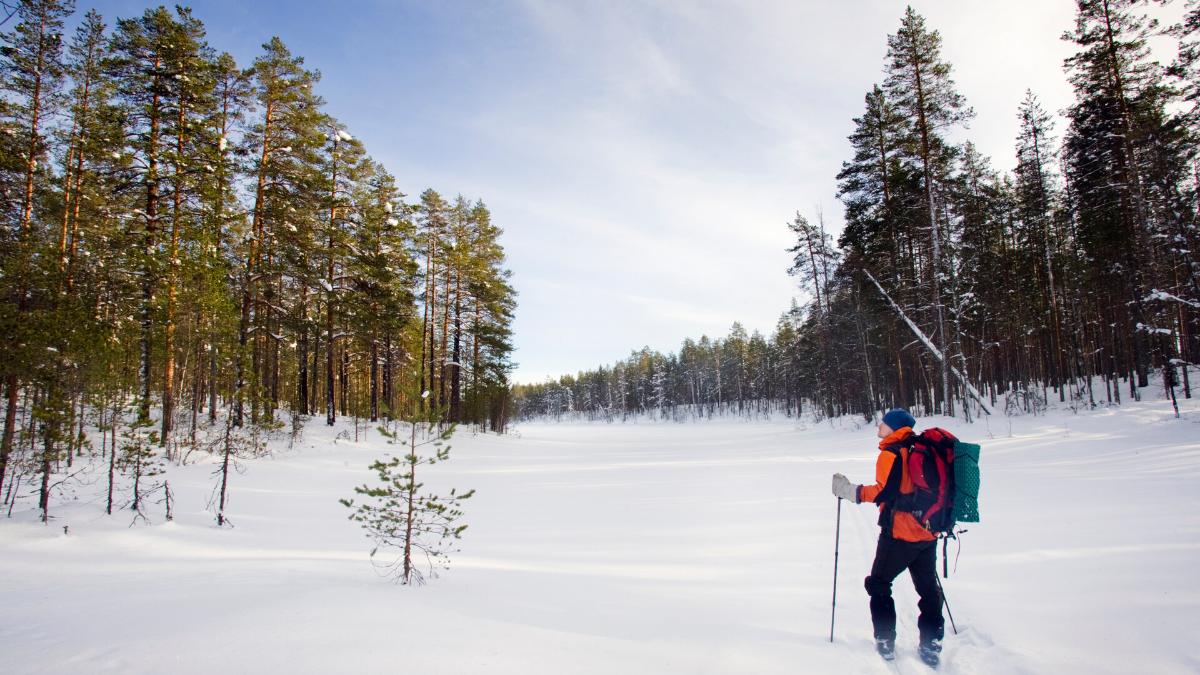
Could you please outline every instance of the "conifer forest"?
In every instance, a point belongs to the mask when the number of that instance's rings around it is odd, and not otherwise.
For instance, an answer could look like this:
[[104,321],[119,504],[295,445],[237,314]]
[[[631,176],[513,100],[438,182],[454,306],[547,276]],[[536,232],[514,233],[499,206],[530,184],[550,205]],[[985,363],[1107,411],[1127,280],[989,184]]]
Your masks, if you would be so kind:
[[[910,6],[887,41],[882,79],[864,92],[862,114],[847,123],[853,153],[842,162],[836,195],[845,209],[845,225],[835,242],[820,213],[797,213],[787,226],[795,236],[790,269],[806,300],[787,309],[770,335],[748,332],[737,322],[725,337],[686,339],[677,353],[665,354],[645,348],[614,364],[515,389],[519,417],[572,416],[610,420],[646,414],[680,420],[724,414],[755,416],[773,413],[866,416],[892,406],[970,418],[991,412],[1037,413],[1052,401],[1083,409],[1137,399],[1154,375],[1172,402],[1194,395],[1188,368],[1200,362],[1200,259],[1198,139],[1200,116],[1200,2],[1187,2],[1184,21],[1166,26],[1146,14],[1154,4],[1130,0],[1078,0],[1074,26],[1063,37],[1075,52],[1062,65],[1076,98],[1065,111],[1046,110],[1034,90],[1012,105],[1021,127],[1012,149],[1018,163],[1012,173],[997,172],[970,141],[973,111],[956,86],[954,66],[942,56],[942,35]],[[1167,37],[1177,47],[1166,64],[1151,57],[1150,40]]]
[[[734,325],[726,337],[685,339],[676,354],[639,349],[623,361],[548,382],[509,387],[515,300],[497,227],[483,201],[426,190],[411,200],[313,91],[321,76],[278,39],[268,40],[252,64],[240,64],[207,42],[203,23],[187,8],[147,10],[141,17],[107,18],[88,10],[69,36],[63,26],[76,10],[71,1],[9,3],[4,35],[0,186],[4,209],[2,289],[4,425],[0,453],[0,479],[13,478],[9,465],[36,466],[44,480],[79,451],[79,429],[95,422],[115,439],[127,412],[169,457],[197,444],[198,433],[228,418],[235,429],[276,425],[280,410],[301,416],[387,418],[430,408],[449,420],[501,432],[510,417],[578,415],[609,420],[647,412],[676,419],[717,414],[865,414],[893,405],[966,416],[997,409],[1041,410],[1051,398],[1082,407],[1122,402],[1158,373],[1171,396],[1192,397],[1188,365],[1200,362],[1200,264],[1197,259],[1200,6],[1190,1],[1184,22],[1161,26],[1136,0],[1079,1],[1075,26],[1065,36],[1076,52],[1063,64],[1077,95],[1069,110],[1047,111],[1033,90],[1013,106],[1020,123],[1012,174],[995,171],[969,140],[972,109],[956,88],[953,66],[941,56],[941,34],[910,7],[887,42],[882,79],[864,93],[862,114],[847,123],[852,150],[836,179],[846,223],[835,243],[821,214],[794,214],[791,274],[804,299],[784,311],[770,336]],[[1164,33],[1177,41],[1175,58],[1165,66],[1152,58],[1147,41]]]
[[0,599],[0,674],[410,673],[513,675],[793,675],[797,673],[1096,674],[1197,673],[1200,433],[1200,0],[465,0],[220,0],[160,7],[159,0],[0,0]]
[[[22,0],[3,3],[0,187],[4,224],[0,237],[0,367],[5,392],[0,484],[40,482],[41,509],[83,451],[108,454],[109,513],[114,470],[134,476],[133,509],[138,510],[139,482],[160,460],[177,461],[196,450],[233,456],[260,451],[262,434],[315,417],[334,425],[340,415],[373,422],[417,417],[502,432],[510,414],[511,329],[516,293],[509,283],[501,232],[482,200],[428,190],[410,198],[315,92],[321,75],[277,38],[268,39],[253,62],[240,64],[206,39],[205,25],[188,8],[152,8],[134,17],[104,17],[93,9],[78,17],[72,0]],[[103,429],[103,447],[85,446],[85,428]]]

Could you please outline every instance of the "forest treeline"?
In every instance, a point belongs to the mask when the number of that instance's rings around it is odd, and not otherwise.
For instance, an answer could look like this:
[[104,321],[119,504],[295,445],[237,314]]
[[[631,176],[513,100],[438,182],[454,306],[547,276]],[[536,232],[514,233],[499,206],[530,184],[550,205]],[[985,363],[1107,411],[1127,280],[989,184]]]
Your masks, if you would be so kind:
[[83,431],[94,424],[104,430],[111,493],[113,471],[133,471],[135,485],[155,456],[175,459],[213,440],[228,455],[247,444],[237,438],[319,415],[332,426],[339,415],[380,421],[417,415],[502,431],[510,414],[511,328],[515,303],[498,228],[483,202],[426,191],[410,202],[383,165],[330,113],[316,90],[320,75],[274,37],[251,64],[241,64],[206,42],[204,25],[188,8],[155,8],[108,24],[95,10],[78,17],[70,0],[22,0],[3,3],[7,15],[0,53],[0,205],[5,223],[0,236],[0,365],[5,407],[0,455],[0,484],[14,500],[13,481],[37,478],[43,515],[50,492],[87,445]]
[[[883,79],[866,91],[862,115],[853,120],[852,153],[839,171],[837,196],[845,208],[845,226],[836,245],[822,223],[797,214],[789,226],[795,237],[791,269],[808,301],[784,312],[771,336],[748,334],[737,323],[726,338],[686,340],[676,355],[644,349],[614,365],[515,389],[519,417],[576,415],[603,420],[648,413],[679,419],[723,413],[814,412],[820,415],[864,414],[900,404],[922,413],[977,415],[981,409],[1037,411],[1053,398],[1076,407],[1135,400],[1157,372],[1169,397],[1192,396],[1188,368],[1200,361],[1200,231],[1197,226],[1197,140],[1200,126],[1200,2],[1189,0],[1182,23],[1163,27],[1146,13],[1155,4],[1139,0],[1078,0],[1075,25],[1062,36],[1077,49],[1062,65],[1076,93],[1073,104],[1058,115],[1044,109],[1033,91],[1014,108],[1021,127],[1015,142],[1016,169],[1010,175],[994,169],[969,140],[973,112],[955,84],[939,33],[909,7],[895,33],[888,36]],[[1152,59],[1148,42],[1156,37],[1173,38],[1178,52],[1166,66]]]

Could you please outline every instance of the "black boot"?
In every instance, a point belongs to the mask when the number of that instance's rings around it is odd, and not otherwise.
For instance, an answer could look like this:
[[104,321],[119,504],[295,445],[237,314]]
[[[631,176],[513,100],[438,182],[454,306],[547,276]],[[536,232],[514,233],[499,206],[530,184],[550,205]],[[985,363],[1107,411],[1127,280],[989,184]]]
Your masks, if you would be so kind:
[[942,647],[941,640],[937,639],[930,639],[932,640],[922,641],[919,647],[919,654],[921,659],[924,663],[932,668],[937,668],[940,662],[940,654]]
[[875,642],[876,650],[884,660],[891,661],[895,659],[895,643],[894,639],[884,638],[876,638]]

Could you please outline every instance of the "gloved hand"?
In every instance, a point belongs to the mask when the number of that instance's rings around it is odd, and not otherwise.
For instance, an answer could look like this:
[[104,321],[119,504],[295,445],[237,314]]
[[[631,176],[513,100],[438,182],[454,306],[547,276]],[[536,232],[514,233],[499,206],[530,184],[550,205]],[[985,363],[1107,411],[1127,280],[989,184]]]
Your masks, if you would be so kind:
[[832,491],[833,495],[839,498],[846,499],[854,503],[858,503],[858,485],[851,483],[843,474],[837,473],[832,476]]

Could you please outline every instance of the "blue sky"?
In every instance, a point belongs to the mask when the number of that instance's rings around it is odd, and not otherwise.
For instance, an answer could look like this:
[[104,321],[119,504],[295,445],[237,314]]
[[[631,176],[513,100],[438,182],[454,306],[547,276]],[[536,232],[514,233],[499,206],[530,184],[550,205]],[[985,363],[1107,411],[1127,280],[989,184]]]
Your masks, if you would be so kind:
[[[517,382],[531,382],[612,362],[643,346],[674,352],[685,337],[724,335],[734,321],[768,334],[797,291],[787,273],[788,222],[798,209],[812,220],[820,209],[835,237],[842,223],[834,176],[851,151],[846,138],[872,84],[881,80],[887,35],[896,30],[906,3],[880,0],[847,1],[655,2],[530,0],[459,2],[213,0],[190,5],[208,27],[210,44],[248,66],[264,41],[276,34],[324,76],[319,88],[331,111],[390,169],[412,201],[425,188],[485,201],[502,229],[519,302],[515,328]],[[1067,107],[1072,98],[1060,65],[1072,50],[1058,37],[1073,24],[1074,3],[1069,0],[931,0],[911,2],[944,37],[944,55],[977,117],[964,135],[1001,169],[1012,168],[1017,106],[1029,86],[1050,111]],[[81,11],[95,5],[108,20],[140,14],[150,2],[78,0]]]

